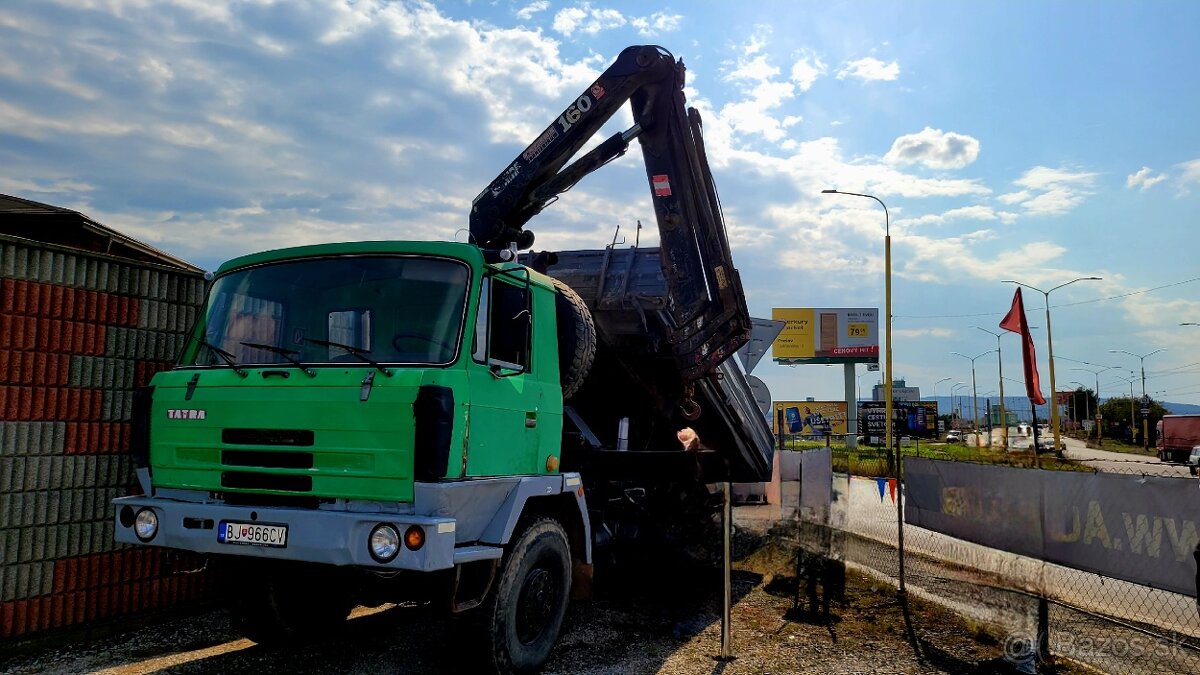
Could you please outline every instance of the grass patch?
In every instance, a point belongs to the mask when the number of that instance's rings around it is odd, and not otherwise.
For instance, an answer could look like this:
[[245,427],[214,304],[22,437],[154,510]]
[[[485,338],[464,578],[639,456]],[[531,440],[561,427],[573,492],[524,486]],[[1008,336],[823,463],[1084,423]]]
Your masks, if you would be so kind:
[[[960,461],[1025,468],[1066,471],[1094,472],[1094,469],[1067,459],[1060,459],[1050,454],[1035,455],[1028,452],[1008,452],[979,448],[953,443],[921,443],[900,448],[904,457],[919,457],[951,461]],[[895,458],[882,447],[865,446],[849,449],[842,443],[831,443],[832,464],[834,472],[866,477],[897,477]],[[785,444],[786,450],[808,450],[826,447],[824,442],[795,440],[788,440]]]

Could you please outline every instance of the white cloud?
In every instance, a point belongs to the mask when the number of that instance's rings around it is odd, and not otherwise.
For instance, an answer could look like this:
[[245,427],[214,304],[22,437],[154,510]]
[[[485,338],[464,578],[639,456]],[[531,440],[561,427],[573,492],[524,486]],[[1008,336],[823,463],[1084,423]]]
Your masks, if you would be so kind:
[[1130,188],[1138,187],[1143,192],[1157,184],[1164,181],[1168,178],[1166,174],[1151,175],[1153,171],[1148,167],[1143,166],[1140,170],[1135,173],[1128,176],[1126,180],[1126,186]]
[[901,227],[908,227],[926,225],[942,225],[962,220],[989,221],[998,221],[1007,224],[1017,221],[1018,214],[1005,211],[997,211],[991,207],[982,205],[974,205],[947,210],[940,214],[928,214],[916,217],[897,219],[894,224]]
[[846,63],[838,72],[836,78],[841,79],[852,77],[867,81],[892,81],[898,79],[900,72],[900,67],[897,61],[886,63],[873,57],[866,57]]
[[1179,179],[1180,188],[1183,193],[1187,193],[1191,185],[1200,185],[1200,159],[1196,159],[1176,165],[1182,169],[1182,174]]
[[971,136],[926,127],[920,132],[898,137],[884,158],[886,161],[903,164],[919,163],[925,166],[936,169],[960,169],[974,162],[979,155],[980,147],[979,141]]
[[810,90],[816,80],[827,72],[827,66],[816,54],[806,53],[794,62],[791,71],[791,81],[803,92]]
[[786,101],[794,97],[796,87],[789,81],[778,79],[781,73],[780,69],[771,63],[769,58],[762,50],[766,41],[756,34],[742,48],[742,54],[730,65],[723,80],[741,86],[741,91],[747,97],[729,103],[722,107],[720,114],[730,131],[743,135],[758,135],[769,141],[776,142],[784,141],[786,136],[785,128],[799,121],[796,116],[785,116],[790,124],[772,114]]
[[1061,215],[1075,208],[1088,196],[1093,194],[1093,189],[1098,173],[1074,171],[1037,166],[1023,173],[1013,184],[1026,189],[999,196],[998,199],[1004,204],[1018,205],[1029,213],[1037,215]]
[[894,329],[892,331],[894,338],[920,338],[924,337],[943,338],[955,337],[956,333],[950,329],[942,328],[915,328],[913,329]]
[[639,35],[646,37],[653,37],[663,33],[676,32],[680,27],[684,16],[677,14],[668,14],[664,12],[656,12],[648,17],[636,17],[630,20],[630,24],[638,30]]
[[577,6],[560,10],[555,16],[552,26],[553,30],[569,37],[577,31],[591,35],[595,35],[603,30],[625,26],[628,20],[618,10],[593,8],[590,3],[582,3]]
[[529,20],[536,14],[546,10],[550,4],[548,0],[538,0],[520,9],[515,13],[516,17],[522,20]]

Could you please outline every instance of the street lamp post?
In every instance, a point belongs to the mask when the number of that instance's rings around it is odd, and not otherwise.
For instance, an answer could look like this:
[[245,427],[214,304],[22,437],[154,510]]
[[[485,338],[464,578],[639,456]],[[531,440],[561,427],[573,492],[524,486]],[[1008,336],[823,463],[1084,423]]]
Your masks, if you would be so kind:
[[[946,377],[938,380],[934,383],[933,388],[933,397],[936,405],[937,401],[937,394],[936,392],[938,384],[943,382],[952,380],[954,378]],[[940,415],[940,405],[938,411]]]
[[[975,360],[991,353],[995,350],[988,350],[974,357],[967,356],[957,352],[950,352],[954,355],[967,359],[971,362],[972,376],[973,411],[975,434],[976,441],[974,446],[979,447],[979,438],[978,397],[976,383],[976,377]],[[991,438],[989,433],[988,445],[990,448],[991,442]]]
[[1122,377],[1124,376],[1114,375],[1119,379],[1128,383],[1130,387],[1130,439],[1132,442],[1135,427],[1136,427],[1135,409],[1134,402],[1134,390],[1133,385],[1136,380],[1137,379],[1132,377],[1128,378]]
[[[1086,385],[1078,381],[1072,381],[1067,384],[1076,385],[1081,389],[1084,390],[1085,396],[1085,413],[1084,420],[1090,419],[1090,398],[1086,394]],[[1074,402],[1074,396],[1072,396],[1072,402]]]
[[[1047,340],[1051,394],[1050,409],[1054,440],[1054,447],[1057,453],[1060,446],[1060,438],[1059,419],[1055,378],[1055,372],[1052,341],[1052,332],[1049,299],[1049,294],[1056,290],[1080,281],[1091,280],[1099,280],[1103,278],[1094,276],[1077,278],[1049,289],[1045,290],[1014,280],[1002,280],[1003,283],[1011,283],[1037,291],[1044,295],[1047,327]],[[1034,425],[1037,423],[1035,414]]]
[[[1100,414],[1100,388],[1098,374],[1117,367],[1114,366],[1101,367],[1098,371],[1088,368],[1072,368],[1072,370],[1094,373],[1096,386],[1095,391],[1095,396],[1097,399],[1097,404],[1098,408],[1097,413]],[[1097,446],[1102,446],[1102,424],[1096,421],[1097,433]]]
[[[885,212],[885,362],[884,368],[886,432],[886,447],[891,451],[892,445],[894,420],[893,413],[893,383],[892,360],[892,305],[891,282],[890,216],[884,202],[877,197],[869,194],[845,192],[834,189],[824,189],[821,194],[837,194],[861,197],[871,199],[879,203]],[[903,592],[903,577],[901,573],[901,583]]]
[[997,333],[977,325],[973,327],[996,337],[997,345],[996,354],[997,352],[999,386],[1001,439],[1002,446],[1006,451],[1008,448],[1008,430],[1004,396],[1002,361],[1000,338],[1005,333]]
[[952,417],[957,417],[961,418],[961,406],[959,406],[957,414],[955,413],[956,399],[957,399],[956,392],[959,387],[966,387],[967,385],[962,382],[957,382],[952,386],[951,395],[952,399],[951,408]]
[[[1164,347],[1142,355],[1138,355],[1128,351],[1122,350],[1109,350],[1110,353],[1120,353],[1129,355],[1139,359],[1141,366],[1142,405],[1147,406],[1149,401],[1146,397],[1144,359],[1158,353],[1166,351]],[[1148,450],[1148,415],[1143,413],[1143,446],[1144,450]]]

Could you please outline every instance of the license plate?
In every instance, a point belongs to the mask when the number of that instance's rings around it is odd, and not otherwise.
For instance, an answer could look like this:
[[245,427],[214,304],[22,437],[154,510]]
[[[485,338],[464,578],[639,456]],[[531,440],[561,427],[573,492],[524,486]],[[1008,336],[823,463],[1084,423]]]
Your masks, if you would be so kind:
[[286,547],[288,531],[288,525],[278,525],[225,521],[220,521],[218,532],[218,542],[226,544],[236,544],[275,547]]

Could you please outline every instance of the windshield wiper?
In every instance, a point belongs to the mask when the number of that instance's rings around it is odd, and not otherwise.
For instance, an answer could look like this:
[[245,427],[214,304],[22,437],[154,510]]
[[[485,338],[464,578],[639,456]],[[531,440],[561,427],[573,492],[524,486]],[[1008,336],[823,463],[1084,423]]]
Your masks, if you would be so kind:
[[324,340],[309,338],[301,338],[306,342],[328,347],[334,347],[342,349],[358,359],[371,365],[381,372],[386,376],[391,377],[393,373],[388,369],[365,355],[371,352],[350,345]]
[[316,377],[316,372],[312,369],[307,367],[293,356],[300,353],[299,351],[262,343],[248,342],[240,342],[240,344],[252,348],[266,350],[281,355],[287,360],[295,365],[303,372],[311,377]]
[[206,347],[215,353],[241,377],[245,378],[248,374],[237,364],[235,355],[213,344],[201,336],[196,338],[199,344]]

